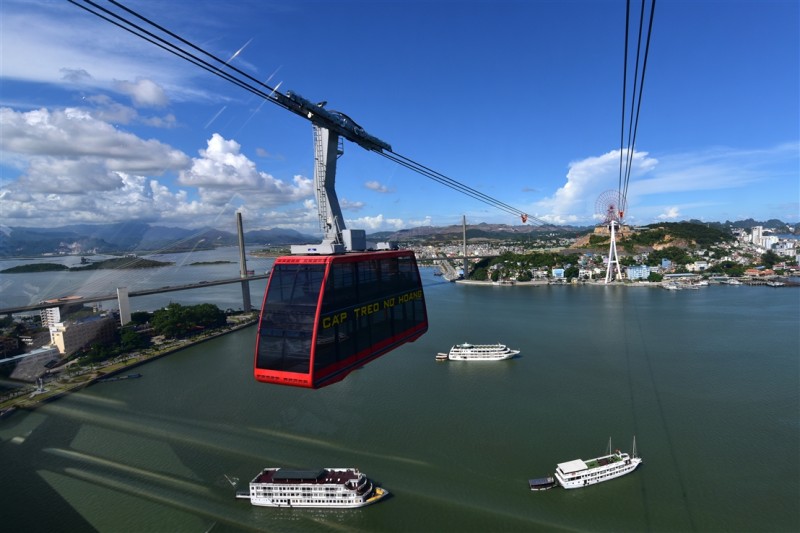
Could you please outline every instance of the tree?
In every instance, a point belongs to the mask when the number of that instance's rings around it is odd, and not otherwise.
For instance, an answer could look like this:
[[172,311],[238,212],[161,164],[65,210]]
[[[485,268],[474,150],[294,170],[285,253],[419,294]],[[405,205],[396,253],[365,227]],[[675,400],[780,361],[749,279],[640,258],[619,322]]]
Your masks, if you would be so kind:
[[135,324],[139,324],[140,325],[145,324],[150,321],[151,317],[151,313],[144,311],[136,311],[131,314],[131,322]]
[[648,281],[653,282],[661,282],[663,279],[663,275],[656,272],[650,272],[648,277]]
[[781,261],[781,257],[772,250],[768,250],[763,254],[761,256],[761,264],[765,267],[771,269],[773,268],[775,264]]
[[571,266],[567,268],[566,268],[564,272],[564,274],[565,278],[569,280],[570,279],[577,278],[579,275],[580,270],[579,267],[575,266]]
[[494,282],[498,281],[500,278],[500,273],[499,269],[496,269],[492,272],[491,276],[491,280]]
[[175,303],[171,303],[165,309],[161,309],[154,312],[151,322],[154,331],[158,334],[170,337],[183,337],[200,329],[221,327],[227,323],[225,313],[213,304],[202,304],[188,307]]
[[121,332],[120,344],[122,351],[127,352],[145,348],[151,343],[147,337],[131,327],[124,327]]
[[488,279],[488,273],[486,269],[487,268],[476,268],[472,273],[470,277],[471,278],[475,280],[482,281],[484,281]]

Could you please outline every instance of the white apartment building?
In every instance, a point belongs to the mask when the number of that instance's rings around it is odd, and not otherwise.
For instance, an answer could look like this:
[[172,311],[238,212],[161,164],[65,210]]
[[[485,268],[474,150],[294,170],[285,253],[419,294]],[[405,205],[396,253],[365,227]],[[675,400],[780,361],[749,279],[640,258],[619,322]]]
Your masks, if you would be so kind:
[[56,307],[47,308],[40,311],[40,315],[42,327],[49,328],[57,323],[61,322],[60,308],[56,306]]

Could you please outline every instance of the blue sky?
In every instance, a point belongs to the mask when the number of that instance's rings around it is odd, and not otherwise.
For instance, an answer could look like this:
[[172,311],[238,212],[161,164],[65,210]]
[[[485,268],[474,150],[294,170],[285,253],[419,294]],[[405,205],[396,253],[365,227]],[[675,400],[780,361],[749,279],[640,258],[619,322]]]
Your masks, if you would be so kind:
[[[595,224],[595,199],[618,186],[625,6],[624,0],[523,1],[501,0],[179,1],[129,0],[127,6],[216,55],[234,65],[260,79],[346,113],[397,152],[547,222],[580,225]],[[0,223],[7,226],[51,227],[74,223],[103,223],[134,219],[167,226],[233,228],[236,209],[244,212],[246,229],[284,227],[317,234],[311,124],[64,1],[2,0],[0,4]],[[657,4],[625,220],[637,224],[694,219],[713,221],[778,218],[788,222],[800,222],[800,4],[795,0],[661,0]],[[348,142],[337,171],[337,190],[348,226],[373,231],[459,223],[464,214],[470,222],[520,224],[520,219],[449,189]]]

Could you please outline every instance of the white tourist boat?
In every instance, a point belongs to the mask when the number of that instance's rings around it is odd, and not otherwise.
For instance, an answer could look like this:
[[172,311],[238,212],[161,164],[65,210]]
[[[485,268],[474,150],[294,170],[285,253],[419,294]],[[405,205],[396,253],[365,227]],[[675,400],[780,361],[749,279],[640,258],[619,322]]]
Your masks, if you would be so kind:
[[448,359],[453,360],[499,360],[508,359],[521,352],[518,350],[513,350],[502,344],[492,344],[486,345],[478,344],[462,343],[452,347],[447,355]]
[[578,459],[558,464],[555,475],[558,484],[567,489],[580,488],[616,478],[632,472],[642,463],[642,459],[636,456],[636,446],[634,437],[632,455],[618,450],[603,456],[587,460]]
[[252,505],[274,507],[331,508],[353,508],[362,507],[377,502],[388,494],[386,490],[376,486],[362,473],[356,468],[328,468],[312,470],[297,470],[281,468],[266,468],[249,483],[249,491],[237,492],[236,497],[250,500]]

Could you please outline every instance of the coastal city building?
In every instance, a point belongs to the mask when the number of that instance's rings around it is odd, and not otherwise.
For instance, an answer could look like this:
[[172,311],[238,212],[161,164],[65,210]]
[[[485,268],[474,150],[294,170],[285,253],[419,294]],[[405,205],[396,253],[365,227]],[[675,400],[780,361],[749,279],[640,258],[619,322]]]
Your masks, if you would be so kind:
[[627,279],[632,280],[644,280],[648,279],[650,272],[650,268],[646,265],[635,265],[626,267],[626,275]]
[[51,307],[40,311],[40,315],[42,327],[47,328],[51,327],[57,323],[61,322],[61,316],[59,307]]
[[101,342],[113,340],[116,330],[116,324],[110,316],[92,316],[81,320],[58,323],[50,327],[51,341],[62,355],[69,356],[81,349],[88,346],[94,342]]

